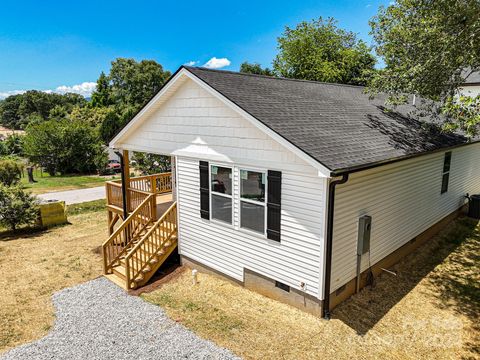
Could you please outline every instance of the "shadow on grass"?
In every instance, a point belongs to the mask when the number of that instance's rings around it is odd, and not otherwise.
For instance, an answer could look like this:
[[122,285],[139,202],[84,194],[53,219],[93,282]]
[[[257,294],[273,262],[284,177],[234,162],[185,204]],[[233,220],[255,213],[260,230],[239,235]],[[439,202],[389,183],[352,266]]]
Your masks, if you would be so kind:
[[[340,320],[352,328],[360,335],[364,335],[371,329],[403,298],[425,277],[428,281],[427,286],[438,300],[434,303],[442,309],[448,308],[459,314],[466,315],[475,322],[480,312],[480,285],[478,281],[478,269],[480,257],[480,229],[477,221],[467,218],[461,218],[452,222],[438,235],[433,238],[402,260],[392,268],[398,275],[394,276],[386,273],[377,278],[377,282],[375,288],[367,287],[338,306],[332,313],[333,317]],[[472,351],[474,344],[467,345]]]
[[[0,230],[0,241],[8,241],[19,240],[27,238],[33,238],[42,235],[55,228],[71,225],[73,224],[67,221],[67,223],[63,224],[56,225],[45,228],[37,226],[25,226],[20,228],[15,231],[7,230]],[[96,200],[82,203],[67,205],[66,212],[67,216],[73,216],[88,213],[106,211],[106,199],[99,199],[101,200]]]
[[67,223],[53,226],[51,227],[26,227],[15,230],[17,231],[8,230],[0,232],[0,242],[5,242],[18,240],[29,239],[43,236],[43,235],[56,228],[65,226],[72,225],[72,223],[68,222]]

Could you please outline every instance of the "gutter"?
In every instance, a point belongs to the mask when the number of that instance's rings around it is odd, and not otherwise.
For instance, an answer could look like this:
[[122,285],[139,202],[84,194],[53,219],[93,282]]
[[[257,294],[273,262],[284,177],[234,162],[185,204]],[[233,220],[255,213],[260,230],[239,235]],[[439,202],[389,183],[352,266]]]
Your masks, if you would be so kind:
[[337,185],[345,184],[348,180],[350,174],[344,173],[341,179],[331,181],[329,185],[328,200],[327,220],[326,241],[326,258],[324,284],[324,292],[323,315],[324,319],[329,320],[330,318],[330,293],[331,283],[332,261],[333,233],[334,216],[334,212],[335,190]]
[[118,151],[114,151],[116,155],[120,157],[121,173],[122,193],[122,200],[123,210],[124,222],[127,217],[128,217],[127,202],[127,191],[124,167],[124,158],[122,153]]

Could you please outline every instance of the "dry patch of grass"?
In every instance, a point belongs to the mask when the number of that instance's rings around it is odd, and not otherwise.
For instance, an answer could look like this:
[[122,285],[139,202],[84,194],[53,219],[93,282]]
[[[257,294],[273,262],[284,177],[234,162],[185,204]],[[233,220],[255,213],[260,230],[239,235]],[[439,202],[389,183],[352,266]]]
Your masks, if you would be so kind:
[[71,224],[36,233],[0,238],[0,287],[2,291],[0,298],[0,352],[20,344],[36,339],[45,335],[53,324],[54,316],[54,311],[50,295],[59,290],[94,278],[102,274],[102,261],[97,249],[106,238],[106,224],[103,220],[105,212],[95,211],[69,216],[69,220]]
[[350,359],[354,358],[371,359],[381,358],[396,359],[409,359],[432,358],[438,359],[473,358],[479,355],[479,271],[480,231],[471,221],[465,219],[451,225],[450,230],[436,237],[393,268],[397,276],[385,274],[378,278],[375,290],[366,289],[334,310],[332,320],[326,321],[315,317],[289,306],[272,300],[216,277],[203,274],[199,274],[199,284],[193,286],[190,272],[186,271],[157,291],[142,295],[146,300],[164,307],[170,317],[184,324],[204,338],[209,339],[247,359]]

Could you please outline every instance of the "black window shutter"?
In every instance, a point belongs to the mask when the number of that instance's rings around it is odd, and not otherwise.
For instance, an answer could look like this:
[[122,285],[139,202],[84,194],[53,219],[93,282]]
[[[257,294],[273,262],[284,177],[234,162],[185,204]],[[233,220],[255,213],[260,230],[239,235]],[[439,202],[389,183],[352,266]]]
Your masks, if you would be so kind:
[[199,161],[200,179],[200,213],[201,217],[208,220],[210,219],[209,208],[209,163],[205,161]]
[[281,213],[281,172],[269,170],[268,173],[268,191],[267,214],[267,238],[276,241],[280,241]]

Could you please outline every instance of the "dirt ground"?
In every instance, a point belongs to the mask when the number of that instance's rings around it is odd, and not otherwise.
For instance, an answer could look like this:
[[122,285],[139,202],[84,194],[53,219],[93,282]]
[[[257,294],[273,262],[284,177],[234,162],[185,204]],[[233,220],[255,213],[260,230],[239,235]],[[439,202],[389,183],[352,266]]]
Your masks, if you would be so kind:
[[480,358],[480,273],[479,269],[480,251],[480,226],[467,219],[462,219],[453,223],[443,232],[392,268],[398,275],[384,274],[378,278],[374,289],[365,289],[336,308],[330,321],[320,319],[284,304],[274,301],[214,276],[200,274],[198,284],[193,286],[190,271],[182,271],[159,289],[142,295],[146,300],[164,307],[171,318],[187,326],[201,336],[229,349],[247,359],[437,359]]
[[106,214],[104,208],[100,207],[93,211],[69,216],[70,225],[66,225],[40,232],[0,238],[0,288],[2,292],[0,296],[0,353],[12,347],[38,338],[45,335],[53,324],[54,316],[51,295],[56,291],[99,276],[102,272],[102,262],[98,248],[107,237]]

